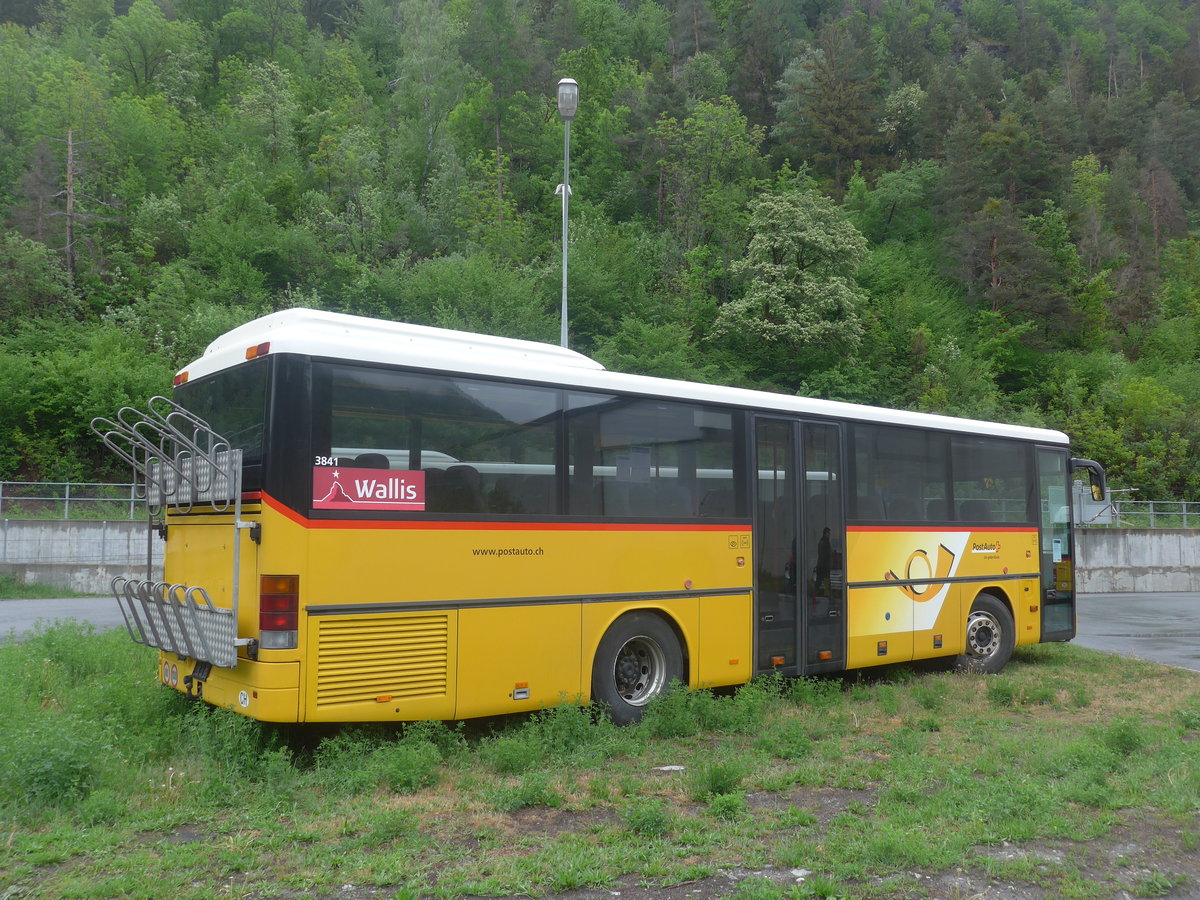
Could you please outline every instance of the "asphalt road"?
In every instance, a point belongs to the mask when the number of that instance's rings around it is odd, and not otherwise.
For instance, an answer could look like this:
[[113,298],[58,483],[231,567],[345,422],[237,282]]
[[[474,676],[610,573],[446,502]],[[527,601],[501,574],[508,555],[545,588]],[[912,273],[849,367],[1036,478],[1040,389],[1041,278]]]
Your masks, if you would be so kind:
[[1200,593],[1136,593],[1082,594],[1078,600],[1078,632],[1075,643],[1092,649],[1117,653],[1167,665],[1200,671]]
[[74,619],[91,624],[98,630],[124,626],[124,621],[114,596],[62,599],[26,599],[0,600],[0,638],[5,638],[14,633],[19,636],[31,630],[38,621],[53,621],[63,619]]
[[[1200,671],[1200,593],[1124,593],[1120,594],[1086,594],[1079,597],[1077,644],[1100,651],[1113,652],[1167,665]],[[92,598],[0,601],[0,639],[14,633],[18,636],[32,629],[37,621],[72,618],[90,623],[98,629],[125,627],[114,597]]]

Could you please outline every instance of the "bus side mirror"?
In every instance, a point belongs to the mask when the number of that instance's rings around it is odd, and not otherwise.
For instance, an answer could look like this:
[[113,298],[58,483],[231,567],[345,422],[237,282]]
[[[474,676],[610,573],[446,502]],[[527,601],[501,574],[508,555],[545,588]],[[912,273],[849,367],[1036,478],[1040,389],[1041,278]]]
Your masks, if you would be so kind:
[[1071,461],[1071,471],[1076,472],[1082,469],[1087,472],[1092,499],[1096,502],[1105,502],[1108,495],[1105,472],[1102,466],[1095,461],[1073,457]]

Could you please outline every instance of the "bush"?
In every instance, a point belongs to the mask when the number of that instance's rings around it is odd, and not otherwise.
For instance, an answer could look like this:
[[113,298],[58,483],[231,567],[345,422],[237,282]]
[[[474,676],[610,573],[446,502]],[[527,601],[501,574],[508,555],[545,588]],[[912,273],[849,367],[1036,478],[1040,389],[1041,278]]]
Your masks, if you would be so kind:
[[688,771],[686,778],[687,791],[689,798],[696,802],[706,801],[715,796],[732,793],[737,790],[746,774],[745,768],[740,761],[717,759],[703,762]]
[[[484,742],[479,750],[483,759],[500,774],[516,774],[549,764],[590,765],[602,759],[609,751],[616,739],[616,727],[606,718],[593,719],[593,709],[572,704],[563,704],[539,712],[523,722],[509,726],[506,730]],[[627,744],[628,732],[622,734]]]
[[3,761],[3,793],[6,803],[64,807],[72,806],[88,795],[97,780],[103,749],[96,737],[84,722],[65,716],[46,716],[22,726],[4,740],[8,748]]
[[691,692],[682,684],[675,684],[669,691],[651,701],[644,713],[641,724],[648,735],[659,738],[675,738],[693,736],[701,731],[701,720],[696,709],[700,692]]
[[754,740],[753,745],[755,749],[781,759],[791,760],[805,758],[811,754],[813,743],[804,722],[794,718],[776,720],[768,724],[765,728]]
[[728,821],[733,820],[741,816],[746,811],[746,798],[743,792],[718,794],[710,798],[708,805],[709,812],[717,818]]
[[411,793],[438,783],[438,771],[442,758],[439,749],[429,742],[417,740],[405,740],[388,747],[381,748],[373,754],[371,768],[378,772],[380,783],[398,793]]
[[789,696],[792,702],[798,705],[816,708],[826,708],[834,704],[840,695],[842,686],[839,680],[808,677],[803,677],[793,681],[790,687]]
[[526,774],[518,783],[510,785],[500,785],[490,793],[490,801],[500,812],[512,812],[522,808],[537,806],[556,808],[562,805],[563,798],[551,784],[548,776],[542,772]]
[[671,825],[672,817],[663,800],[659,798],[637,798],[623,810],[623,819],[632,831],[640,835],[650,837],[662,836],[668,832]]

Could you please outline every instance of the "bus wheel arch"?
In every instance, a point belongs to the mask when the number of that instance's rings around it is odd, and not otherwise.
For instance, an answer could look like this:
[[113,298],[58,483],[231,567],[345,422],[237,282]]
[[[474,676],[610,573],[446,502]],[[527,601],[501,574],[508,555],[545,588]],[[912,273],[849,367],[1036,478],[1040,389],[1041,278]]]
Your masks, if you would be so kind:
[[669,617],[649,609],[639,609],[622,614],[612,622],[597,645],[593,661],[591,680],[591,700],[605,707],[614,723],[624,725],[639,721],[647,705],[666,692],[674,681],[686,682],[688,677],[686,644],[676,625]]
[[993,590],[985,590],[978,594],[973,601],[966,625],[964,652],[955,658],[955,669],[983,674],[996,674],[1003,670],[1011,657],[1016,641],[1015,619],[1007,600]]

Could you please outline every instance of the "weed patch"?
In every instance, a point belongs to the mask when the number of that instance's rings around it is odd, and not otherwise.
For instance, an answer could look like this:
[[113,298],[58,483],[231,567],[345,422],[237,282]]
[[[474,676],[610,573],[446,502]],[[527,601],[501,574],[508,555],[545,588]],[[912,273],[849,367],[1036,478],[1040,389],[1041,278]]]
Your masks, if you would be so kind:
[[[0,892],[7,896],[162,896],[203,900],[249,874],[262,895],[331,894],[352,883],[390,896],[543,895],[569,890],[617,889],[617,884],[676,885],[695,879],[709,895],[774,898],[884,896],[920,875],[952,891],[961,861],[976,859],[983,878],[1004,878],[1046,895],[1169,894],[1200,879],[1196,829],[1185,827],[1200,809],[1200,679],[1062,646],[1020,652],[999,678],[886,670],[855,678],[763,679],[736,691],[673,691],[650,706],[642,724],[619,729],[593,710],[567,705],[494,723],[351,727],[319,732],[263,725],[226,711],[190,704],[155,683],[154,655],[121,636],[56,625],[0,649],[0,743],[0,809],[10,833],[0,845]],[[1115,866],[1101,844],[1116,822],[1167,822]],[[1059,841],[1061,865],[1005,857],[992,849],[1036,846]],[[976,879],[963,897],[986,892],[990,882]]]

